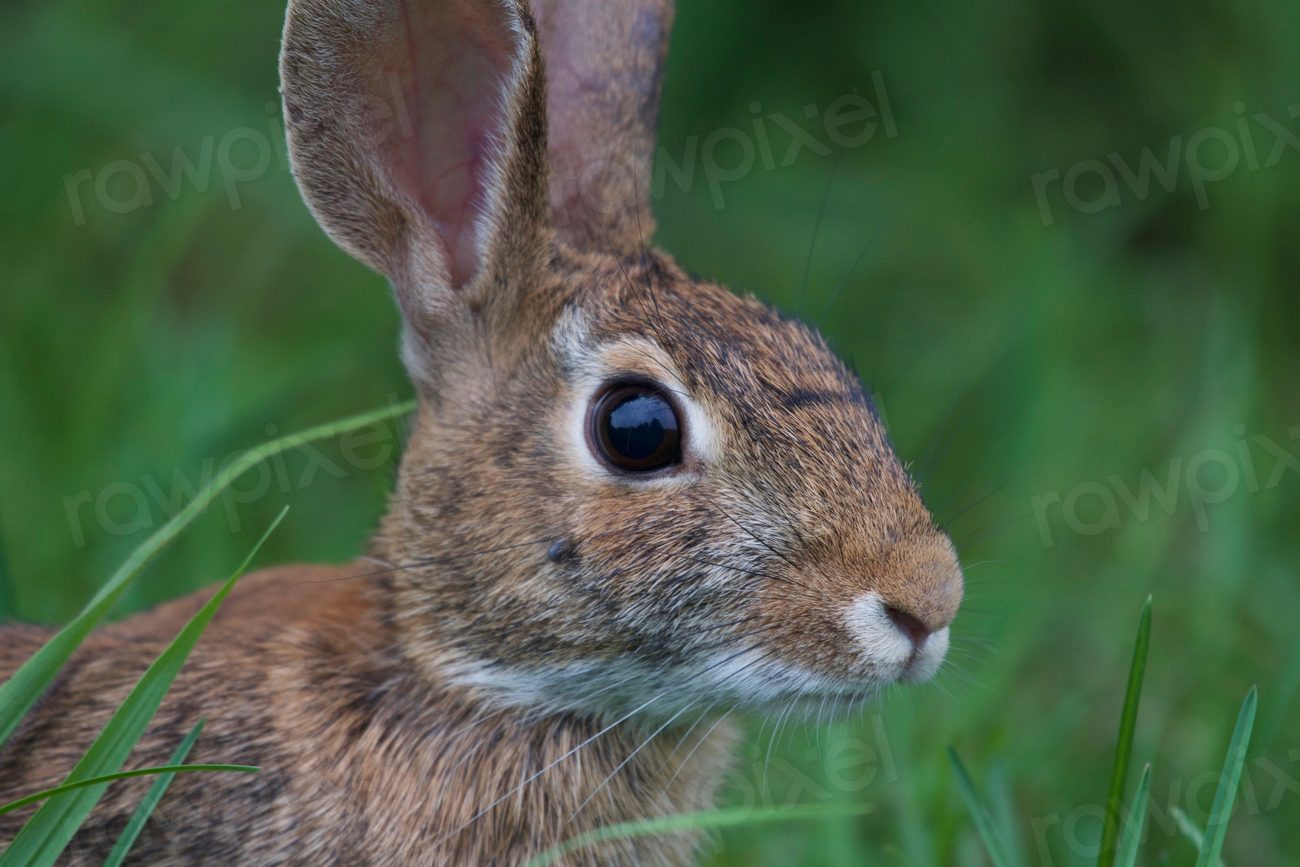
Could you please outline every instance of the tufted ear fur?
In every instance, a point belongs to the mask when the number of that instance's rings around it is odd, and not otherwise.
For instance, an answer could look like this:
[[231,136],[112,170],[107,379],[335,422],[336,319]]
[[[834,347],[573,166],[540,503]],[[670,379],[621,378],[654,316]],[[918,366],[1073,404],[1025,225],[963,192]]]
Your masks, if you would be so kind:
[[391,278],[406,322],[408,353],[413,337],[427,351],[447,323],[465,319],[467,313],[509,309],[545,262],[553,237],[547,210],[545,83],[535,25],[526,3],[507,0],[291,0],[281,56],[282,89],[293,170],[304,197],[320,224],[343,249]]
[[534,0],[547,68],[552,212],[559,235],[574,247],[632,253],[649,240],[654,227],[650,204],[650,181],[663,68],[673,13],[673,0]]

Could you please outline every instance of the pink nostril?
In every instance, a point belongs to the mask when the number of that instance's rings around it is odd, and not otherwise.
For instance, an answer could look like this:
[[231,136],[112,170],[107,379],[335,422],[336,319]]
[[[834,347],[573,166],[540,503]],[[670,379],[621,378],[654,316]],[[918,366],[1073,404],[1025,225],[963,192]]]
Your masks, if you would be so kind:
[[922,621],[906,611],[892,605],[885,605],[885,611],[891,620],[912,642],[918,648],[924,644],[931,632]]

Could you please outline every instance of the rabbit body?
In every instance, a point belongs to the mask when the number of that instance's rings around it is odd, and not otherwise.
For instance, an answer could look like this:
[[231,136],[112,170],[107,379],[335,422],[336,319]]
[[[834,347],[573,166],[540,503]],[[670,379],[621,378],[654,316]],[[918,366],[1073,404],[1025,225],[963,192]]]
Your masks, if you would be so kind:
[[[385,620],[390,590],[372,562],[332,567],[287,566],[246,576],[218,612],[132,757],[132,766],[163,765],[199,717],[209,721],[187,762],[245,762],[262,767],[260,774],[178,774],[136,843],[129,863],[157,865],[513,865],[574,834],[621,818],[705,807],[727,761],[732,735],[724,724],[704,738],[702,725],[684,744],[677,738],[655,740],[616,775],[614,771],[649,732],[643,728],[615,728],[583,749],[581,762],[555,761],[600,731],[604,724],[590,715],[487,709],[468,694],[412,675]],[[98,631],[82,647],[35,711],[0,753],[0,803],[59,783],[149,663],[208,597],[207,590]],[[112,784],[59,863],[101,865],[152,779],[144,778]],[[564,861],[573,864],[673,864],[688,861],[694,838],[680,836],[600,846]],[[7,628],[0,648],[0,675],[8,675],[49,636],[41,629]],[[0,843],[12,837],[35,807],[0,816]],[[524,797],[509,797],[521,781],[553,764]],[[498,796],[505,800],[475,821],[475,812]],[[608,776],[610,780],[587,805],[581,802]]]

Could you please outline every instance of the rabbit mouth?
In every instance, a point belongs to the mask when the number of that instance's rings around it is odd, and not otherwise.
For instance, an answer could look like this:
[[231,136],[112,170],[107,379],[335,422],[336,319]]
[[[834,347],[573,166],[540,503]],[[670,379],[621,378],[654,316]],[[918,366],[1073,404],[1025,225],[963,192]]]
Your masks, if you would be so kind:
[[820,671],[802,662],[788,661],[775,647],[753,646],[715,651],[703,656],[668,665],[630,656],[523,668],[472,665],[459,670],[452,679],[459,685],[486,691],[508,705],[544,708],[553,711],[623,713],[653,717],[685,715],[710,709],[745,708],[756,711],[805,706],[816,709],[855,705],[873,698],[893,683],[926,681],[938,671],[946,651],[948,640],[946,628],[902,656],[864,657],[862,653],[850,654],[836,671]]
[[706,662],[701,669],[707,676],[691,678],[692,691],[706,693],[721,701],[730,698],[734,704],[759,710],[805,704],[819,709],[824,705],[834,706],[838,702],[852,704],[873,698],[890,685],[901,682],[918,683],[931,679],[941,666],[948,646],[948,629],[944,628],[930,636],[925,642],[893,655],[856,655],[847,665],[833,673],[820,671],[802,664],[786,662],[775,658],[770,650],[757,649]]
[[929,637],[924,646],[914,649],[904,667],[899,679],[907,682],[918,683],[927,681],[933,678],[941,666],[949,644],[949,629],[945,628]]

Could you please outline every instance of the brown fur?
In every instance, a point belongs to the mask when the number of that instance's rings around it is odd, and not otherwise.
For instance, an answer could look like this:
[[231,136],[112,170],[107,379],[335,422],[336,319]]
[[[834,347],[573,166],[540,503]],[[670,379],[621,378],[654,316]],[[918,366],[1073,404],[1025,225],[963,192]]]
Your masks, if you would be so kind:
[[[581,831],[614,822],[706,807],[722,778],[733,731],[713,724],[727,706],[767,707],[801,698],[857,698],[911,673],[927,632],[945,633],[961,602],[962,578],[950,541],[932,522],[861,385],[813,332],[756,302],[685,274],[663,253],[645,248],[647,171],[670,6],[662,1],[544,0],[536,22],[525,4],[480,0],[292,0],[281,65],[295,174],[312,211],[341,246],[390,277],[404,317],[404,352],[421,400],[393,499],[367,559],[344,567],[288,567],[248,578],[225,604],[131,762],[161,763],[200,715],[211,719],[192,760],[255,762],[261,776],[178,777],[141,843],[140,863],[357,864],[510,864]],[[195,596],[96,633],[0,757],[0,800],[58,781],[143,668],[199,605]],[[582,412],[601,382],[631,375],[658,381],[686,412],[684,462],[652,480],[613,476],[593,461],[580,431]],[[112,786],[73,848],[75,863],[92,863],[106,851],[146,783]],[[607,844],[574,856],[569,863],[684,864],[698,841],[687,835]],[[45,636],[27,628],[5,630],[0,673],[13,670]],[[912,648],[912,656],[885,661],[873,641]],[[0,818],[0,841],[15,831],[22,815]]]
[[[360,561],[341,567],[285,567],[247,577],[218,613],[133,757],[132,765],[162,764],[200,716],[210,720],[189,761],[247,762],[263,766],[256,778],[241,775],[177,776],[136,848],[132,863],[295,864],[305,865],[512,864],[581,830],[625,818],[625,804],[633,800],[646,815],[709,803],[729,737],[715,735],[670,784],[699,735],[668,760],[676,739],[653,743],[637,773],[619,776],[569,824],[566,820],[588,794],[593,775],[608,776],[638,743],[636,732],[617,730],[583,751],[582,762],[560,762],[547,775],[546,797],[510,798],[461,832],[481,804],[509,793],[526,774],[535,773],[599,730],[597,718],[572,714],[525,722],[526,710],[487,712],[464,690],[450,690],[415,675],[385,622],[388,591],[374,564]],[[0,802],[58,783],[155,655],[209,595],[205,591],[95,633],[0,755]],[[113,785],[74,842],[69,863],[100,864],[149,782],[138,780]],[[650,848],[645,844],[603,848],[570,863],[677,863],[691,847],[689,838]],[[47,637],[41,630],[7,629],[0,653],[0,672],[9,673]],[[34,808],[0,817],[0,841],[9,840]]]

